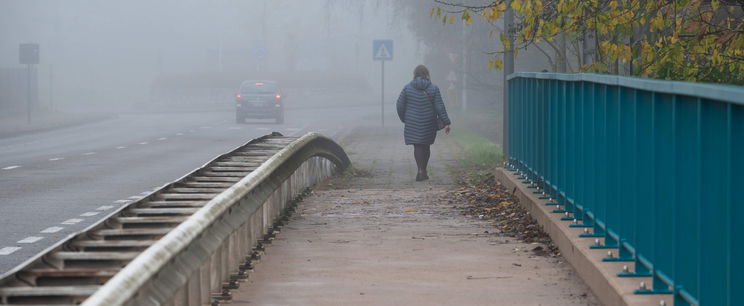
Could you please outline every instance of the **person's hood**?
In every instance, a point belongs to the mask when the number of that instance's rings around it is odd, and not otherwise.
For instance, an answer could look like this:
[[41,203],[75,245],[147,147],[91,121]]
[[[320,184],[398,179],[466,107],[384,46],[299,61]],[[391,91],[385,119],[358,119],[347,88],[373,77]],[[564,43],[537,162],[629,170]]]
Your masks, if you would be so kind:
[[420,90],[424,90],[428,88],[431,84],[431,81],[428,80],[423,78],[418,77],[416,78],[410,82],[410,85],[414,88]]

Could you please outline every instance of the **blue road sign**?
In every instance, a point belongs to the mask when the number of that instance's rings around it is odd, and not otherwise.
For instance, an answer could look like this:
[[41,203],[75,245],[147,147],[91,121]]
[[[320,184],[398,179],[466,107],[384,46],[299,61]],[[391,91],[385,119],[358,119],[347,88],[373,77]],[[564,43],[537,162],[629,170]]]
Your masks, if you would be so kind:
[[373,40],[373,60],[379,61],[392,60],[393,58],[393,40]]
[[262,60],[266,59],[268,55],[268,51],[266,45],[264,41],[256,41],[254,46],[252,50],[253,56],[258,60]]

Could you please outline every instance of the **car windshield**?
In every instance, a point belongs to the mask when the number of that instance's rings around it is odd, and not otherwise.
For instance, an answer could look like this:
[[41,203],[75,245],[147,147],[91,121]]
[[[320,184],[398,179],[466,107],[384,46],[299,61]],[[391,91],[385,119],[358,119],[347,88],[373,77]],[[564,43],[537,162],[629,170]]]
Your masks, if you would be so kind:
[[261,82],[252,82],[254,83],[249,83],[241,85],[241,93],[246,94],[271,94],[277,92],[277,87],[275,83]]

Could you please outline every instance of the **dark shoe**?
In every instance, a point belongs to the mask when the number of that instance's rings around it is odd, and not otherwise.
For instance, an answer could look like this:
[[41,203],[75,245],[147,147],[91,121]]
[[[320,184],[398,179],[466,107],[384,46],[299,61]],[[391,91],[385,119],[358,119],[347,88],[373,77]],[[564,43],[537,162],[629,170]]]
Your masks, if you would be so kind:
[[416,181],[422,181],[426,179],[423,173],[422,172],[418,172],[416,176]]
[[425,170],[422,174],[422,180],[428,180],[429,178],[428,174]]

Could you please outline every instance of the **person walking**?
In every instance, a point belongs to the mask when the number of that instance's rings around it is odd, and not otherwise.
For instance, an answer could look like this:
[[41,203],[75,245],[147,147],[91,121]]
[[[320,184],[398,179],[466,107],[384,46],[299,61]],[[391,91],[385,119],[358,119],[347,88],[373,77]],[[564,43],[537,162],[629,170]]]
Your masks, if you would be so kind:
[[430,147],[435,141],[437,131],[443,129],[449,135],[451,122],[448,116],[439,88],[431,82],[428,69],[423,65],[419,65],[414,70],[414,79],[405,86],[400,94],[396,104],[397,112],[400,119],[404,124],[404,135],[405,145],[414,145],[414,156],[418,169],[416,181],[421,181],[429,179],[427,171],[427,167],[431,152]]

